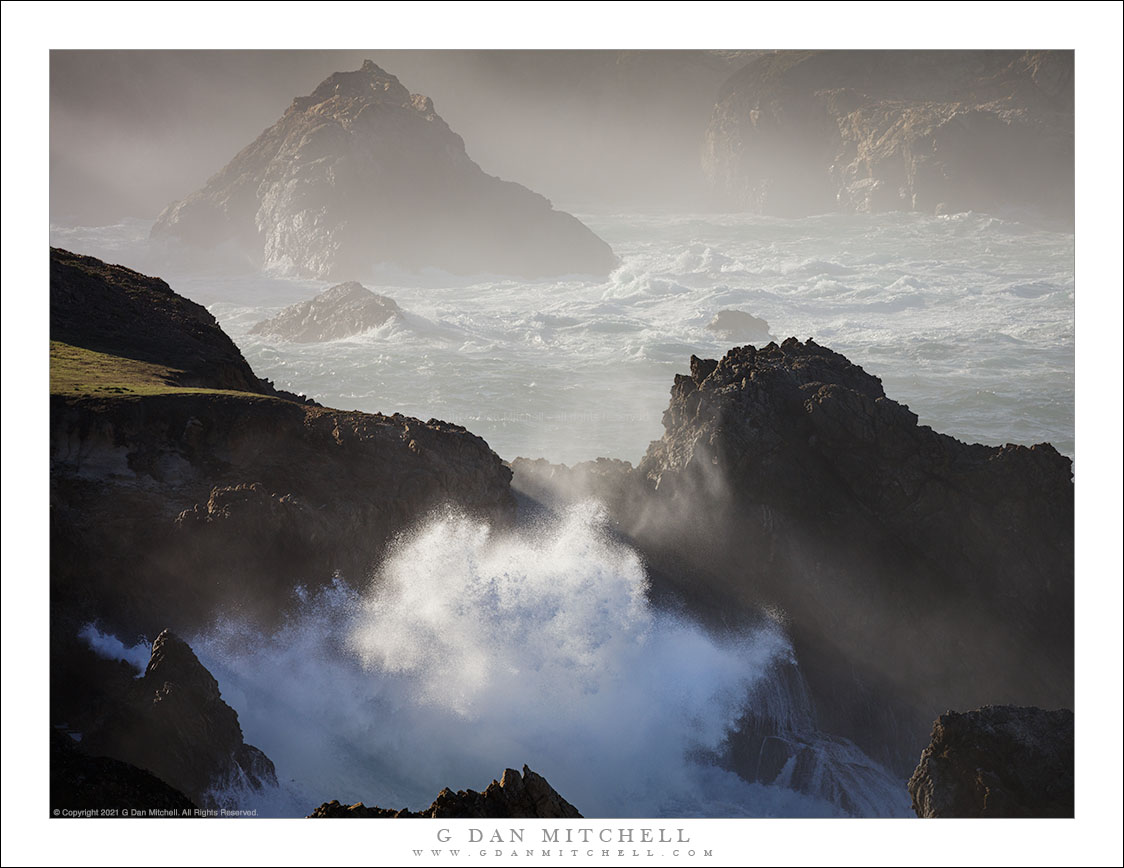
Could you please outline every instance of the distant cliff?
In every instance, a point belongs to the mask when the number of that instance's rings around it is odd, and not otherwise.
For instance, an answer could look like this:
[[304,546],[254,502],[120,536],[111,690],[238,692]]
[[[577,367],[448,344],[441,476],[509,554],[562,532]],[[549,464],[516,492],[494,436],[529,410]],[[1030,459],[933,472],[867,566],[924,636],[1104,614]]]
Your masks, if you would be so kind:
[[308,96],[296,98],[284,115],[195,193],[165,209],[152,230],[153,237],[173,239],[204,250],[224,245],[239,250],[264,269],[320,278],[362,278],[381,262],[409,268],[438,268],[459,273],[497,273],[531,277],[576,273],[607,274],[617,263],[611,249],[573,216],[554,209],[548,200],[522,186],[487,175],[466,154],[463,140],[440,118],[429,98],[411,93],[393,76],[367,60],[358,71],[333,73]]
[[826,212],[907,210],[928,213],[974,210],[997,214],[1035,217],[1071,226],[1074,212],[1074,56],[1072,51],[782,51],[755,56],[722,86],[705,138],[703,169],[716,196],[730,207],[779,216],[799,216]]

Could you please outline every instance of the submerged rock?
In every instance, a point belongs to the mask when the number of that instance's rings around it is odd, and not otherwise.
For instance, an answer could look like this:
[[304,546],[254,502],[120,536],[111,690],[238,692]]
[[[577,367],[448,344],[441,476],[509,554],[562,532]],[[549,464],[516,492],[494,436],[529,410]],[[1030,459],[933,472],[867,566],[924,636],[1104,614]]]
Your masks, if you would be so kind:
[[726,309],[718,312],[712,320],[705,327],[725,339],[751,341],[766,340],[770,339],[769,325],[767,321],[742,311]]
[[245,743],[236,712],[222,698],[217,681],[200,662],[186,642],[165,629],[153,642],[151,657],[143,677],[136,681],[125,702],[110,711],[103,723],[84,737],[83,746],[89,754],[108,756],[145,769],[201,805],[213,805],[221,792],[233,788],[260,789],[278,784],[273,764],[261,750]]
[[524,765],[522,774],[514,769],[506,769],[499,782],[493,780],[483,793],[472,790],[453,791],[444,788],[428,808],[420,812],[367,807],[360,803],[346,807],[335,800],[322,804],[309,816],[315,818],[501,818],[576,819],[583,816],[549,785],[548,781]]
[[1074,211],[1074,54],[1070,51],[780,51],[757,55],[722,86],[706,135],[703,164],[712,189],[730,206],[764,214],[795,216],[841,211],[913,210],[931,214],[970,210],[1044,218],[1072,226]]
[[323,342],[349,337],[381,326],[393,317],[400,316],[401,310],[393,299],[373,293],[358,282],[351,281],[331,287],[313,298],[287,307],[276,315],[255,325],[249,332],[300,343]]
[[1074,817],[1074,714],[1068,709],[1049,711],[1033,707],[989,706],[965,713],[949,712],[935,720],[930,743],[924,750],[919,763],[907,785],[918,817],[1061,817]]
[[320,278],[363,276],[383,262],[414,269],[430,267],[461,273],[497,273],[534,277],[574,273],[607,274],[618,262],[607,244],[571,215],[554,209],[548,200],[520,185],[485,174],[466,154],[463,140],[437,114],[430,98],[409,92],[398,79],[368,60],[358,71],[333,73],[308,96],[296,98],[281,118],[244,149],[201,190],[166,208],[151,231],[154,238],[172,238],[202,250],[229,244],[266,270]]

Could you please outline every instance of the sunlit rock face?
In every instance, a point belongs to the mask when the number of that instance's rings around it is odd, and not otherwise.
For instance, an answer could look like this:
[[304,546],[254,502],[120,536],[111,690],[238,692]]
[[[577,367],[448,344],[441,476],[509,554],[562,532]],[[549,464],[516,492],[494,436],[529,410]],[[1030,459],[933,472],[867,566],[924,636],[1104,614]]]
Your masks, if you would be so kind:
[[784,51],[755,57],[723,85],[706,135],[703,164],[713,191],[729,206],[777,216],[800,216],[840,210],[863,212],[914,210],[930,214],[971,210],[1072,223],[1074,203],[1074,61],[1072,52],[962,51]]
[[458,273],[493,273],[535,277],[574,273],[608,274],[617,261],[609,246],[571,215],[554,209],[548,200],[522,186],[486,174],[467,156],[463,140],[439,117],[429,97],[411,93],[393,76],[368,60],[357,71],[332,74],[308,96],[296,98],[284,115],[210,180],[204,188],[165,209],[153,229],[153,237],[173,239],[198,248],[226,247],[268,271],[322,279],[363,277],[381,263],[410,268],[436,268]]

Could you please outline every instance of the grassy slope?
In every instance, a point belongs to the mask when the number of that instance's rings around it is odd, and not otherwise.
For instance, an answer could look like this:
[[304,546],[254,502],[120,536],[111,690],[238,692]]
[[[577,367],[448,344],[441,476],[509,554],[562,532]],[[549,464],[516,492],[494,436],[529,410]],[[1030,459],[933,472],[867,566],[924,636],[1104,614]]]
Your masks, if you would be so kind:
[[246,392],[177,386],[173,383],[183,372],[177,369],[89,350],[57,341],[50,341],[50,394],[70,396],[140,396],[178,394],[204,394],[266,397]]

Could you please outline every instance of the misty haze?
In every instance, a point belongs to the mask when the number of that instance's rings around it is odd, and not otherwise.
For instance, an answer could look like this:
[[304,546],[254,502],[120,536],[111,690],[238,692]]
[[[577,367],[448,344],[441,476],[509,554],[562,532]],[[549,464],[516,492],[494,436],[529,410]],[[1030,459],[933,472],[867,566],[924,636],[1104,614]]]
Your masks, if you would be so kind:
[[257,811],[261,816],[364,816],[370,806],[442,816],[1073,816],[1074,54],[1043,51],[369,51],[52,51],[51,62],[52,807],[95,807],[127,790],[141,803]]

